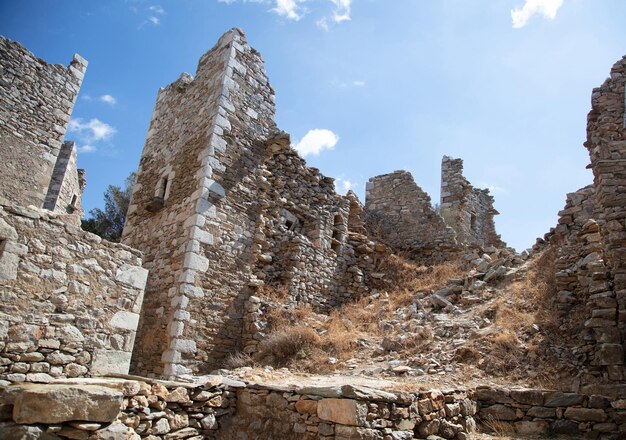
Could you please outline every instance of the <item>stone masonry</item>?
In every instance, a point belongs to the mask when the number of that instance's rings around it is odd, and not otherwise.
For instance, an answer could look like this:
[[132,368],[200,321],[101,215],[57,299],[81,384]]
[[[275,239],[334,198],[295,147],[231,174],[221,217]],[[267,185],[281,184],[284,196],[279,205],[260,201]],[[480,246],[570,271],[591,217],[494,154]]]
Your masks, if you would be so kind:
[[77,169],[75,145],[72,141],[62,142],[87,63],[77,54],[69,67],[47,64],[18,44],[0,37],[0,163],[0,276],[0,380],[45,382],[60,377],[74,377],[128,372],[147,274],[139,252],[126,246],[107,242],[95,235],[81,230],[79,226],[82,215],[81,199],[85,173]]
[[626,56],[613,66],[609,77],[601,87],[594,89],[592,96],[592,109],[588,116],[586,147],[589,151],[594,179],[595,196],[597,205],[599,229],[604,256],[609,270],[607,287],[613,286],[604,293],[611,305],[603,315],[602,319],[609,321],[612,325],[602,326],[605,337],[598,349],[602,351],[610,351],[611,360],[608,375],[611,380],[626,381],[626,370],[624,366],[624,344],[626,340],[626,108]]
[[[18,43],[0,36],[0,146],[0,161],[3,165],[0,169],[0,196],[13,203],[25,206],[31,205],[59,212],[68,211],[81,211],[79,203],[82,186],[76,170],[74,144],[62,144],[70,116],[87,67],[87,62],[76,54],[69,66],[51,65],[36,57]],[[81,219],[77,216],[68,219]]]
[[474,244],[484,247],[494,247],[499,248],[505,246],[495,229],[494,216],[499,213],[493,207],[494,200],[487,189],[478,189],[473,187],[463,175],[463,160],[444,156],[442,160],[440,213],[446,222],[456,231],[459,241],[469,244]]
[[407,253],[416,260],[434,262],[441,262],[452,259],[459,254],[461,248],[457,240],[454,230],[447,225],[442,217],[434,210],[429,195],[416,185],[411,174],[405,171],[396,171],[392,173],[371,178],[366,186],[366,197],[365,210],[369,232],[391,246],[395,251]]
[[[307,165],[290,146],[289,136],[277,130],[274,123],[274,94],[265,75],[261,56],[248,45],[242,32],[236,28],[225,34],[214,48],[201,57],[195,78],[184,74],[174,83],[160,91],[148,134],[123,236],[123,242],[143,251],[150,274],[133,364],[134,371],[143,374],[166,376],[205,372],[221,365],[228,354],[245,348],[252,352],[261,334],[253,328],[258,318],[247,315],[257,311],[244,305],[260,286],[287,290],[290,301],[327,309],[368,291],[365,281],[373,260],[370,256],[375,250],[364,235],[359,201],[335,194],[333,181]],[[356,230],[348,230],[350,221]]]

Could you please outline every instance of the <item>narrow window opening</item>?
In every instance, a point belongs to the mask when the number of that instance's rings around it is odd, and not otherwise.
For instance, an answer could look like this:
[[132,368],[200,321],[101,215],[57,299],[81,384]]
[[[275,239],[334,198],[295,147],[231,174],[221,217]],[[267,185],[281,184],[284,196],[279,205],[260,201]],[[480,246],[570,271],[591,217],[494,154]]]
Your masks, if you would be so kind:
[[471,214],[470,221],[470,227],[472,231],[476,231],[476,227],[477,227],[476,223],[477,219],[475,214]]
[[167,177],[163,177],[160,182],[159,188],[158,190],[157,197],[158,197],[164,200],[167,193],[168,185],[168,179]]
[[69,214],[74,213],[77,208],[77,195],[74,194],[71,199],[71,200],[66,209]]
[[334,218],[333,225],[333,229],[331,241],[331,249],[338,253],[339,253],[343,239],[343,235],[341,230],[343,226],[343,218],[340,214],[336,214]]

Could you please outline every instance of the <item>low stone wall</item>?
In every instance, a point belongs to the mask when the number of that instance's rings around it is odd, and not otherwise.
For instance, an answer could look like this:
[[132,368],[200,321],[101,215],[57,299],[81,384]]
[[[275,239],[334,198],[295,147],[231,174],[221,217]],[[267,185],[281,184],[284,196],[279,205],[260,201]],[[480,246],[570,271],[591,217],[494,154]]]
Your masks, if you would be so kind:
[[348,385],[333,387],[301,387],[295,388],[252,385],[237,391],[237,412],[223,438],[250,439],[254,438],[277,439],[336,439],[346,440],[350,439],[395,440],[421,438],[436,434],[448,439],[468,439],[467,431],[472,432],[476,426],[473,417],[476,411],[476,405],[468,392],[460,390],[418,392],[420,393],[389,392]]
[[188,438],[196,440],[220,438],[218,429],[235,409],[236,393],[225,389],[245,385],[234,381],[208,381],[198,384],[143,380],[105,379],[92,379],[60,380],[48,385],[23,384],[10,386],[0,393],[0,438],[57,439],[62,438],[100,440],[114,439],[137,440],[141,438],[170,440]]
[[269,385],[254,385],[215,376],[206,376],[193,383],[169,382],[142,378],[122,379],[66,379],[43,385],[33,384],[14,384],[0,390],[0,438],[64,438],[97,440],[112,439],[224,439],[336,439],[340,440],[361,439],[395,440],[421,438],[437,434],[447,439],[467,440],[476,426],[473,417],[477,408],[471,393],[463,390],[433,391],[415,393],[389,392],[354,386],[326,387],[281,387]]
[[141,307],[147,271],[141,267],[141,253],[123,245],[104,241],[99,237],[63,221],[63,217],[46,210],[0,204],[0,378],[12,381],[45,381],[60,377],[77,377],[110,373],[127,373]]
[[511,390],[499,388],[479,387],[474,394],[480,406],[479,419],[484,426],[493,425],[495,421],[509,425],[519,435],[533,435],[560,434],[578,438],[607,439],[626,438],[626,395],[619,396],[615,394],[607,396],[596,394],[583,394],[567,392],[530,389]]

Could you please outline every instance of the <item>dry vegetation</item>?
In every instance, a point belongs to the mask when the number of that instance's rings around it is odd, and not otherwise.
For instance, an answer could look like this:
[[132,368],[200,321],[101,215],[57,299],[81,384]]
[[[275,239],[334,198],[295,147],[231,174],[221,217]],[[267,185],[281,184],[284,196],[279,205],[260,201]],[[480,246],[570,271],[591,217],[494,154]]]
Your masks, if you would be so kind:
[[491,320],[493,325],[481,330],[462,353],[467,358],[473,358],[481,369],[492,376],[505,376],[512,380],[527,380],[531,383],[548,387],[558,387],[562,380],[567,382],[574,371],[568,373],[566,364],[555,357],[554,347],[565,347],[568,336],[559,329],[560,323],[552,302],[555,294],[554,277],[554,251],[550,247],[529,263],[521,278],[513,282],[503,283],[494,301],[482,310],[483,316]]
[[[467,382],[486,375],[492,380],[512,381],[546,387],[558,387],[562,384],[569,384],[574,371],[568,355],[567,344],[571,331],[564,331],[552,303],[554,296],[554,253],[549,248],[528,262],[514,274],[489,287],[483,294],[481,302],[467,307],[461,315],[447,314],[447,328],[434,318],[443,311],[430,310],[429,295],[448,284],[449,280],[463,278],[468,271],[458,264],[448,263],[430,267],[419,266],[401,257],[393,255],[380,262],[377,270],[386,274],[379,288],[379,294],[357,300],[327,314],[316,313],[311,306],[285,307],[286,289],[264,288],[261,292],[264,301],[274,305],[265,312],[269,325],[268,337],[259,345],[259,351],[253,358],[238,354],[231,359],[230,368],[247,365],[285,367],[295,371],[325,374],[336,370],[345,371],[373,360],[382,366],[393,357],[414,366],[426,365],[434,359],[442,365],[454,365],[456,380]],[[462,344],[453,343],[460,327],[466,328]],[[420,321],[408,317],[416,307],[425,315]]]
[[[448,263],[430,267],[419,266],[393,254],[386,260],[381,262],[377,270],[386,274],[385,283],[388,287],[385,293],[348,303],[326,315],[315,313],[309,304],[289,309],[279,306],[287,293],[284,288],[272,289],[265,287],[260,293],[265,301],[270,301],[278,306],[269,311],[268,315],[271,331],[268,336],[259,346],[259,352],[252,358],[239,354],[230,358],[229,367],[258,364],[319,373],[327,373],[334,370],[343,362],[348,361],[358,355],[364,340],[381,340],[386,334],[380,323],[392,318],[394,311],[414,303],[416,291],[429,294],[445,285],[450,278],[459,277],[464,273],[457,263]],[[427,327],[403,338],[401,347],[404,355],[414,353],[425,347],[433,336]]]

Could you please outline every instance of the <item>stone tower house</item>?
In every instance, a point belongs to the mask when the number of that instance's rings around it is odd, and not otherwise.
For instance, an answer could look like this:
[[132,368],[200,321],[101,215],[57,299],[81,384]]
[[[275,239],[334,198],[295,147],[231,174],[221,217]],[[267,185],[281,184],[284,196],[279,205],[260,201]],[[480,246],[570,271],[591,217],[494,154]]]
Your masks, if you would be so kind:
[[[123,243],[142,250],[145,254],[145,266],[150,272],[138,337],[141,343],[137,344],[133,360],[135,371],[168,376],[190,372],[182,359],[199,363],[224,356],[240,336],[241,326],[236,302],[247,281],[238,275],[244,252],[249,249],[252,238],[248,232],[253,218],[254,195],[241,180],[254,164],[252,139],[266,138],[274,129],[274,93],[268,82],[260,55],[248,46],[241,30],[233,29],[222,36],[214,48],[201,57],[194,78],[184,73],[173,83],[159,91],[140,164],[123,235]],[[235,203],[222,203],[226,193],[235,190],[242,191]],[[217,271],[226,275],[216,284],[212,273]],[[197,340],[211,341],[201,346],[202,354],[198,354]]]

